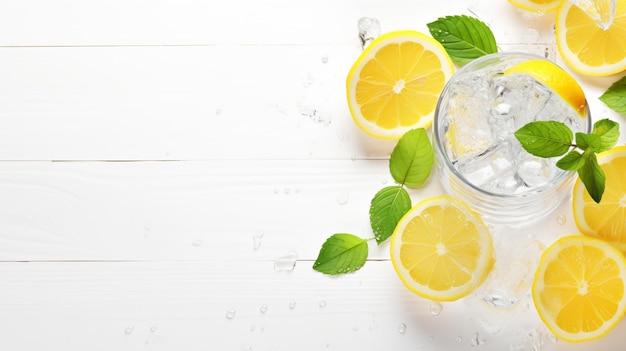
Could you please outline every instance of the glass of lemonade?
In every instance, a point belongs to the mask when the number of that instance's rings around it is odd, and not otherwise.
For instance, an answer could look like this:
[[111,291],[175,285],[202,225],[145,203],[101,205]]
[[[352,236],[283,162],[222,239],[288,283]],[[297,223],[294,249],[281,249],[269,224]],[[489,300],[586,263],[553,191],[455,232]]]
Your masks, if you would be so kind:
[[527,153],[515,137],[514,132],[529,122],[543,120],[553,120],[563,122],[575,132],[591,132],[592,125],[586,101],[582,114],[578,112],[551,89],[530,75],[520,74],[508,75],[504,73],[508,68],[529,60],[545,60],[539,56],[522,53],[498,53],[481,57],[460,68],[446,85],[441,94],[435,113],[433,128],[433,137],[441,180],[447,192],[464,200],[482,215],[487,222],[520,225],[533,222],[553,211],[570,193],[570,188],[575,177],[575,172],[564,171],[556,167],[557,158],[543,159]]

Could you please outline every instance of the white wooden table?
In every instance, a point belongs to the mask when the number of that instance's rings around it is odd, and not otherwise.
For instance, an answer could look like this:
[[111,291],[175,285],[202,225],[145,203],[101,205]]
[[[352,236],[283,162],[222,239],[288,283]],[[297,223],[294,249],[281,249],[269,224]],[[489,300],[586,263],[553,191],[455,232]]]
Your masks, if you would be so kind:
[[[527,16],[502,0],[430,1],[319,0],[315,1],[179,0],[4,0],[0,4],[0,350],[531,350],[533,343],[542,350],[622,350],[626,322],[601,341],[579,345],[553,341],[542,326],[527,295],[514,310],[514,321],[492,328],[475,295],[454,303],[436,304],[413,295],[402,286],[389,262],[388,245],[371,242],[368,263],[355,274],[332,278],[311,270],[322,242],[333,233],[346,232],[370,238],[368,211],[370,199],[382,187],[394,183],[388,172],[388,155],[395,143],[369,138],[353,124],[346,106],[344,86],[347,71],[361,51],[356,24],[361,17],[377,17],[383,32],[412,28],[428,34],[426,24],[446,15],[473,14],[490,25],[502,50],[519,50],[544,54],[560,63],[552,29],[553,16]],[[536,235],[546,244],[560,235],[577,233],[568,202],[538,226],[522,230],[520,235]],[[594,118],[607,117],[625,121],[596,99],[618,76],[598,79],[575,76],[584,86]],[[410,191],[413,201],[443,193],[434,174],[424,188]],[[288,262],[297,258],[291,271]]]

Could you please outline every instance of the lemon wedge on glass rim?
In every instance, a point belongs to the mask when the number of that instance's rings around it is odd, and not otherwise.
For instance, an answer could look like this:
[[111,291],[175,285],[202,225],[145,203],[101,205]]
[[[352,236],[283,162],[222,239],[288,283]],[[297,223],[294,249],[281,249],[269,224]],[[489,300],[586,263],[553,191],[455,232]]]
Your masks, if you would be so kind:
[[529,75],[548,87],[561,97],[565,101],[582,117],[586,117],[588,108],[584,92],[582,88],[576,80],[567,72],[556,64],[544,59],[538,59],[536,60],[528,60],[513,66],[505,70],[504,75],[523,74]]

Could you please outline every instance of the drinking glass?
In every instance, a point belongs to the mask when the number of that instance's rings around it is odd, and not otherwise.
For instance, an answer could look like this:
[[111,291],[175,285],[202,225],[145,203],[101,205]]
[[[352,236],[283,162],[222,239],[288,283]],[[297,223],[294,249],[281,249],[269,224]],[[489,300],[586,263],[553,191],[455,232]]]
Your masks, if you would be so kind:
[[510,67],[528,60],[546,60],[542,57],[524,53],[497,53],[484,56],[469,63],[457,71],[443,89],[436,108],[433,127],[433,141],[442,184],[448,193],[464,200],[482,215],[486,222],[519,225],[529,224],[544,217],[562,203],[570,194],[575,172],[565,171],[556,167],[557,158],[540,158],[527,153],[515,137],[514,132],[529,122],[543,120],[553,120],[565,123],[572,131],[590,133],[592,125],[587,103],[581,115],[551,89],[530,75],[503,73]]

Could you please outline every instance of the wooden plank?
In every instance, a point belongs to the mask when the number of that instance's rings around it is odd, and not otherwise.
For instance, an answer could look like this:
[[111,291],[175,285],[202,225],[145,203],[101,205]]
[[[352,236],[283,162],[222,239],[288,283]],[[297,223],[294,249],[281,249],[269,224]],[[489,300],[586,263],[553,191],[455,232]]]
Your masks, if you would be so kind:
[[358,129],[350,118],[345,100],[344,75],[336,72],[346,72],[360,49],[351,46],[292,47],[219,47],[49,48],[0,49],[0,118],[6,125],[0,131],[0,160],[142,160],[292,158],[319,159],[387,156],[394,143],[374,140]]
[[[349,46],[198,47],[52,48],[0,48],[0,119],[5,127],[0,129],[0,160],[192,160],[217,159],[323,159],[380,158],[388,155],[396,142],[378,140],[368,136],[356,127],[349,114],[345,96],[345,75],[361,49]],[[593,115],[617,119],[618,115],[597,99],[610,82],[604,78],[604,85],[585,81],[586,91]]]
[[[181,162],[0,162],[0,261],[80,260],[204,260],[218,262],[241,260],[272,261],[295,252],[298,259],[311,261],[316,258],[322,243],[333,233],[347,232],[366,238],[373,236],[369,223],[369,203],[377,191],[394,183],[388,172],[388,160],[238,161],[217,160],[213,161]],[[543,222],[541,233],[527,233],[528,228],[519,230],[519,235],[534,234],[549,242],[558,235],[576,232],[569,201]],[[443,193],[435,170],[424,188],[408,190],[414,202]],[[370,259],[389,259],[388,246],[370,242]],[[558,224],[555,218],[560,215],[565,215],[566,225]]]
[[[552,350],[582,350],[589,345],[573,345],[551,340],[527,298],[520,302],[516,313],[501,312],[495,317],[475,295],[456,302],[439,304],[417,297],[404,288],[396,276],[389,262],[370,262],[365,270],[338,278],[330,278],[309,270],[296,270],[288,274],[274,272],[270,262],[239,262],[115,262],[0,263],[0,315],[11,318],[0,318],[0,348],[15,350],[53,349],[76,350],[135,350],[139,348],[201,350],[211,349],[230,350],[266,350],[383,349],[482,350],[532,349],[533,344]],[[593,345],[603,350],[615,350],[626,323],[621,323],[614,331]],[[493,335],[484,323],[497,318],[506,321],[499,333]]]
[[371,236],[368,214],[369,201],[380,188],[392,183],[386,160],[356,161],[248,161],[156,162],[1,162],[0,170],[0,260],[184,260],[193,259],[218,261],[247,260],[273,260],[294,251],[303,259],[313,259],[325,238],[336,232],[351,232],[367,237]]
[[553,14],[542,16],[527,16],[506,2],[476,1],[470,3],[458,2],[407,1],[397,0],[383,2],[350,0],[338,2],[330,0],[309,1],[272,0],[261,2],[253,2],[242,0],[224,0],[208,1],[196,0],[174,1],[119,0],[109,1],[99,0],[86,2],[78,0],[25,0],[17,2],[1,2],[0,7],[0,46],[149,45],[176,45],[239,44],[354,43],[357,38],[357,22],[360,17],[373,16],[380,20],[383,31],[398,29],[415,29],[428,33],[426,24],[444,16],[461,14],[476,15],[492,26],[500,42],[519,42],[524,39],[541,42],[542,36],[529,38],[528,27],[539,28],[549,27],[549,22],[553,21]]

